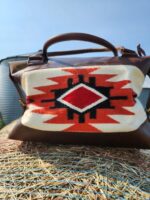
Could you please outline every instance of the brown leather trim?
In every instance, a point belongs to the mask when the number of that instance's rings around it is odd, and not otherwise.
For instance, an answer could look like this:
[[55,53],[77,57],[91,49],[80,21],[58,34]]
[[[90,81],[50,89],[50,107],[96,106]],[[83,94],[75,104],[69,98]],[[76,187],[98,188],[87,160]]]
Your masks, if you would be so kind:
[[76,58],[51,58],[48,63],[49,64],[39,65],[27,66],[27,61],[14,62],[10,63],[10,73],[13,79],[19,82],[20,82],[21,77],[24,72],[27,71],[35,70],[40,69],[51,68],[72,66],[76,67],[81,66],[103,65],[118,65],[120,64],[133,65],[140,69],[146,77],[146,75],[150,69],[150,57],[141,57],[143,58],[135,57],[87,57],[89,58],[85,57],[80,58],[74,57]]
[[[88,48],[86,49],[78,49],[74,50],[60,51],[51,52],[47,52],[47,58],[45,58],[43,53],[42,50],[39,50],[37,53],[30,56],[29,55],[28,62],[28,66],[37,65],[46,64],[48,62],[48,58],[58,56],[80,54],[86,53],[103,52],[110,52],[111,50],[107,48]],[[123,47],[115,47],[117,51],[121,53],[122,56],[120,57],[141,57],[141,53],[140,56],[139,54],[141,51],[140,49],[138,52],[138,55],[135,51],[128,49],[127,49]],[[144,51],[143,49],[141,50]]]
[[17,123],[9,135],[9,138],[12,139],[28,141],[32,141],[47,142],[51,144],[75,144],[96,145],[108,146],[117,147],[126,147],[150,149],[150,124],[147,120],[141,125],[139,129],[136,130],[131,132],[117,133],[82,133],[62,132],[51,132],[38,130],[30,128],[27,127],[22,125],[20,120],[19,119]]

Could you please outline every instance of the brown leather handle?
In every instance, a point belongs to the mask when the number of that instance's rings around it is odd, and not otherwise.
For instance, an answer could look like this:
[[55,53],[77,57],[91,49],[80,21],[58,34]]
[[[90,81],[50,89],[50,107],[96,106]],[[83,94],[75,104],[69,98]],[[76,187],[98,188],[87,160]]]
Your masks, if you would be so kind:
[[111,51],[113,52],[114,56],[118,56],[118,54],[117,50],[112,44],[105,40],[101,38],[90,34],[82,33],[64,33],[66,34],[62,34],[51,38],[44,44],[43,49],[43,54],[45,62],[47,59],[48,61],[48,56],[47,51],[49,47],[56,43],[62,42],[65,41],[76,40],[90,42],[101,45],[105,47]]

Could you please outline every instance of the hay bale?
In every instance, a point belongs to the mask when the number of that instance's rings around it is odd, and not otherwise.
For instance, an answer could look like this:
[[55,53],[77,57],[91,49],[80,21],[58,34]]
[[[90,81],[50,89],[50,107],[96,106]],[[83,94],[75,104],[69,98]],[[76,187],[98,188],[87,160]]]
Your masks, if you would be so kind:
[[14,124],[11,124],[0,131],[0,199],[15,199],[19,200],[30,199],[47,200],[51,199],[56,200],[102,200],[107,200],[116,199],[121,200],[126,199],[137,200],[150,199],[150,151],[148,150],[127,149],[115,148],[102,148],[98,146],[88,146],[66,145],[54,145],[38,143],[16,141],[7,139],[7,134]]

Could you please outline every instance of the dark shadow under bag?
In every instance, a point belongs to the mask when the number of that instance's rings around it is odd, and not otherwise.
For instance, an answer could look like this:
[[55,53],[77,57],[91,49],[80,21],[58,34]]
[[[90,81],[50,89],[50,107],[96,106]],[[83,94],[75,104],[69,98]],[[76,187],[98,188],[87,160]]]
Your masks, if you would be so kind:
[[[148,100],[146,111],[138,98],[141,93],[144,80],[146,75],[150,74],[150,57],[146,56],[144,51],[138,46],[138,52],[123,48],[119,49],[114,47],[111,43],[99,37],[83,33],[67,33],[52,38],[45,43],[43,49],[36,54],[31,56],[27,62],[20,61],[16,62],[10,62],[10,75],[21,96],[20,101],[24,108],[24,113],[15,126],[9,135],[10,139],[37,141],[48,142],[52,144],[83,144],[122,147],[150,148],[150,132],[149,111],[150,97]],[[52,52],[47,52],[48,48],[52,45],[56,43],[70,40],[79,40],[91,42],[106,47],[104,48],[86,49]],[[94,52],[103,52],[105,51],[112,51],[113,57],[58,58],[52,58],[55,56]],[[121,56],[118,56],[118,50],[121,50]]]

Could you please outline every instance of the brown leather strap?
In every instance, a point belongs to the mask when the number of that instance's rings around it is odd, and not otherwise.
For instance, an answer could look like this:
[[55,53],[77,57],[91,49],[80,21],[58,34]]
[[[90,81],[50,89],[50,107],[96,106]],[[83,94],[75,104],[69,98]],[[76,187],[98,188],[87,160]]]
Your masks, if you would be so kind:
[[[51,52],[47,52],[47,56],[49,57],[54,56],[52,57],[56,56],[69,55],[77,54],[88,53],[103,52],[110,52],[111,50],[107,48],[89,48],[85,49],[79,49],[75,50],[59,51]],[[118,52],[119,50],[122,56],[123,57],[128,56],[128,57],[130,56],[135,57],[133,56],[138,57],[138,55],[135,51],[128,49],[127,49],[123,47],[115,47]]]
[[48,60],[47,51],[49,47],[56,43],[62,42],[65,41],[75,40],[91,42],[96,44],[101,45],[105,47],[111,51],[113,52],[114,56],[118,56],[118,53],[116,49],[112,44],[105,40],[101,38],[90,34],[82,33],[64,33],[66,34],[62,34],[51,38],[44,44],[43,48],[43,52],[44,60]]
[[87,53],[103,52],[109,52],[110,50],[106,48],[88,48],[86,49],[78,49],[74,50],[60,51],[51,52],[47,52],[47,55],[48,57],[55,56],[69,55]]

